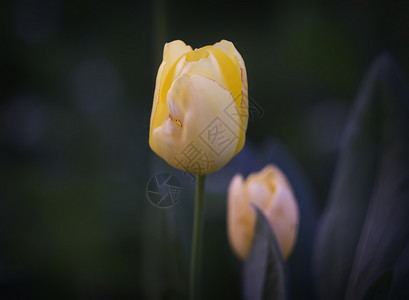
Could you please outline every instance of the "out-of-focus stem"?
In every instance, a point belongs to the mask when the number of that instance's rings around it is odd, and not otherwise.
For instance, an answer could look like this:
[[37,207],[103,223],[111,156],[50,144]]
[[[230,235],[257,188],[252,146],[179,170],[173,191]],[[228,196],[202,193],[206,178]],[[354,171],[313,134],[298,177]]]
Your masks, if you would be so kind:
[[196,191],[194,217],[194,223],[192,239],[191,257],[190,276],[190,281],[189,298],[192,300],[196,298],[200,265],[200,260],[202,243],[203,221],[203,198],[205,183],[205,175],[198,175],[196,182]]

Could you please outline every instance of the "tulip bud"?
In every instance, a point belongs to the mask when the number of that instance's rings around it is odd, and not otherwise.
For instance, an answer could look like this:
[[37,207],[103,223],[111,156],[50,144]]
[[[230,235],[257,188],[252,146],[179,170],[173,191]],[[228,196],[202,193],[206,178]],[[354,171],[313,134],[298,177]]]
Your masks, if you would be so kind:
[[256,219],[256,214],[252,205],[256,205],[264,214],[271,225],[282,254],[283,258],[287,259],[291,253],[295,244],[298,228],[299,215],[298,206],[291,187],[285,175],[275,165],[268,165],[264,169],[257,173],[250,174],[244,182],[243,177],[239,174],[235,175],[230,184],[228,192],[228,234],[231,245],[237,256],[243,260],[247,259],[251,246],[253,238]]
[[230,161],[236,154],[240,152],[244,145],[248,119],[248,106],[247,77],[244,62],[242,58],[231,42],[223,40],[213,45],[194,50],[181,41],[175,41],[165,44],[162,63],[157,75],[150,125],[149,144],[153,151],[174,167],[193,174],[204,175],[218,170]]

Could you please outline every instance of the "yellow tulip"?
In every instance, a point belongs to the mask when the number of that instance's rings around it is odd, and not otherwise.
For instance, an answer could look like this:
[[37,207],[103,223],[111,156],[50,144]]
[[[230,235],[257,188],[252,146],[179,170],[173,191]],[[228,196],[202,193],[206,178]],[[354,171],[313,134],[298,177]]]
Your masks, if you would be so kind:
[[228,236],[232,247],[237,256],[243,260],[247,259],[251,246],[254,234],[256,215],[255,210],[251,205],[255,205],[264,213],[272,228],[284,259],[288,258],[292,251],[297,237],[299,216],[298,207],[293,191],[286,177],[279,168],[273,165],[268,165],[261,172],[250,174],[246,180],[239,174],[235,175],[230,184],[228,192],[228,210],[227,214],[228,230]]
[[203,175],[216,171],[229,162],[244,147],[248,118],[248,93],[246,69],[242,57],[231,42],[223,40],[213,45],[193,50],[182,41],[178,40],[166,44],[164,48],[163,57],[157,76],[150,124],[149,143],[152,150],[175,168],[194,174]]

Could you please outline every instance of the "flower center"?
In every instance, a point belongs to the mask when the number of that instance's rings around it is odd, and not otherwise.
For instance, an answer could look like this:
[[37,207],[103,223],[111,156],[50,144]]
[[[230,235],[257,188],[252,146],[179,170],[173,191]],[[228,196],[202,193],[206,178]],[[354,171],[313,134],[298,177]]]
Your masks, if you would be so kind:
[[187,53],[186,54],[186,62],[194,62],[198,61],[203,58],[207,58],[209,55],[207,49],[201,48],[200,49],[196,49]]

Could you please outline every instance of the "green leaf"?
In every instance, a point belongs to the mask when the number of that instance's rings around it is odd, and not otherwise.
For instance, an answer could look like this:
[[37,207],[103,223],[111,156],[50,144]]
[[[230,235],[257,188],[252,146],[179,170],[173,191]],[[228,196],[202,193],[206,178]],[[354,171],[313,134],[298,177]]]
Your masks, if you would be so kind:
[[280,250],[270,224],[262,212],[258,208],[254,206],[257,215],[257,219],[255,227],[255,232],[248,260],[244,266],[244,299],[252,300],[271,299],[286,299],[284,265]]
[[362,299],[373,282],[396,262],[409,238],[409,227],[407,223],[409,216],[409,96],[404,79],[393,60],[388,55],[383,55],[374,62],[363,83],[349,118],[349,122],[344,134],[344,139],[327,207],[324,213],[317,238],[315,256],[316,278],[318,295],[323,299],[331,296],[332,299]]

